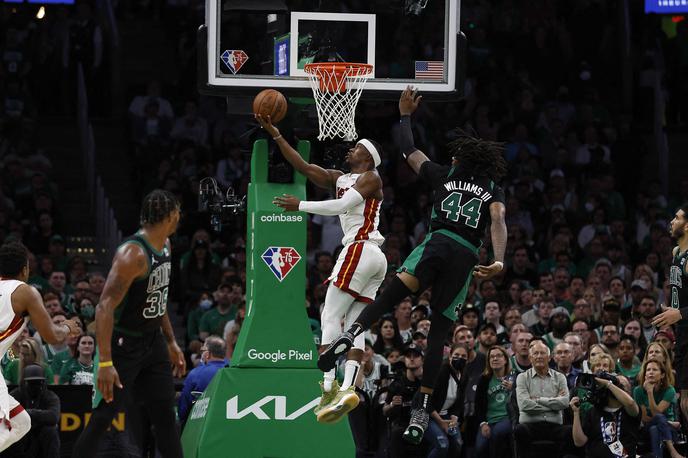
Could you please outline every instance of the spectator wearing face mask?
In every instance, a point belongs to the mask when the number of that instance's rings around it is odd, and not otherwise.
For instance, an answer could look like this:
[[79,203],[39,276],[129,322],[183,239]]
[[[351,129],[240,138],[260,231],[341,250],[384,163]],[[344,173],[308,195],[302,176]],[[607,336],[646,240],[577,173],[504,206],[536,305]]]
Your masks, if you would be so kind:
[[[439,372],[432,401],[435,409],[431,414],[431,419],[428,433],[435,437],[434,443],[439,444],[439,448],[446,452],[446,456],[458,456],[462,441],[458,426],[461,421],[463,397],[466,384],[462,382],[462,374],[469,356],[464,344],[454,344],[451,348],[447,363],[443,365]],[[445,456],[440,454],[436,456]]]
[[2,456],[17,457],[30,457],[47,458],[59,457],[60,441],[58,427],[61,407],[59,397],[47,388],[46,375],[43,368],[36,364],[29,364],[24,369],[21,384],[10,393],[25,409],[31,418],[31,429],[22,439],[4,452]]
[[82,320],[84,324],[87,328],[95,321],[95,306],[93,302],[90,298],[82,298],[77,304],[75,308],[75,312]]
[[201,346],[200,332],[199,328],[201,319],[204,313],[211,309],[213,305],[213,301],[210,292],[204,291],[195,300],[196,305],[191,309],[187,317],[187,335],[186,333],[187,349],[192,356],[192,360],[194,359],[194,355],[199,355]]

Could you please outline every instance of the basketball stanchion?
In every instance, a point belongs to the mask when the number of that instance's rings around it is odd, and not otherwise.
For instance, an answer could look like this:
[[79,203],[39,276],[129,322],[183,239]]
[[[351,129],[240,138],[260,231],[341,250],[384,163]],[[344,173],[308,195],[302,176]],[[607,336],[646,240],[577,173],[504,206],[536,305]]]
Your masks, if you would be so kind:
[[[317,352],[305,307],[307,217],[301,212],[285,213],[272,203],[274,197],[287,193],[305,200],[305,177],[295,172],[293,184],[268,183],[268,145],[266,140],[257,140],[254,145],[251,160],[251,177],[247,197],[248,236],[246,257],[247,313],[235,348],[230,367],[219,370],[206,390],[194,404],[182,435],[184,458],[212,458],[230,456],[245,458],[313,458],[322,457],[325,449],[329,458],[349,458],[355,455],[351,432],[346,419],[336,424],[320,425],[312,411],[319,401],[320,393],[318,382],[323,374],[316,368]],[[301,141],[296,148],[307,162],[311,144]]]

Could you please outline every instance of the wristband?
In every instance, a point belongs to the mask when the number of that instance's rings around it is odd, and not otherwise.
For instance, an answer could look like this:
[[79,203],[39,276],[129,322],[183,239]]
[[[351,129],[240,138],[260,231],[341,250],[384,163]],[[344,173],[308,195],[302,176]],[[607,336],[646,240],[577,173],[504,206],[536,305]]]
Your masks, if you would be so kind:
[[276,141],[281,138],[282,138],[282,136],[280,133],[278,136],[274,137],[273,138],[274,141]]
[[99,367],[113,367],[113,361],[111,360],[107,361],[100,361],[99,363]]
[[504,263],[500,261],[494,261],[494,265],[495,264],[499,265],[501,271],[502,269],[503,271]]

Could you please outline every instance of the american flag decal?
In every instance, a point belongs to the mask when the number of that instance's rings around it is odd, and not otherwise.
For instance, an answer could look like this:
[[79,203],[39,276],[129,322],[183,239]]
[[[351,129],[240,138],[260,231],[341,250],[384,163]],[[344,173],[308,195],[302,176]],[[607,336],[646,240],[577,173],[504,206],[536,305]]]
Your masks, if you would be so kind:
[[444,77],[444,61],[415,61],[415,79],[419,79],[432,80],[442,81]]

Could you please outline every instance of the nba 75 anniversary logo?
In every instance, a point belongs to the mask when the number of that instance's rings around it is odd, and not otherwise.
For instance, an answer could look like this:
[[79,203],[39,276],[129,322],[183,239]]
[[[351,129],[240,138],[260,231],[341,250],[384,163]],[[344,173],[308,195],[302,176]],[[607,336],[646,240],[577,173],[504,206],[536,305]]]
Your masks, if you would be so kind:
[[262,255],[263,260],[280,282],[285,278],[301,258],[301,257],[295,249],[291,247],[268,247]]

